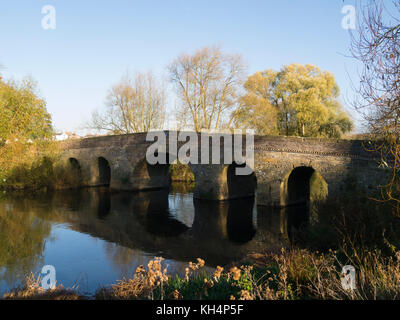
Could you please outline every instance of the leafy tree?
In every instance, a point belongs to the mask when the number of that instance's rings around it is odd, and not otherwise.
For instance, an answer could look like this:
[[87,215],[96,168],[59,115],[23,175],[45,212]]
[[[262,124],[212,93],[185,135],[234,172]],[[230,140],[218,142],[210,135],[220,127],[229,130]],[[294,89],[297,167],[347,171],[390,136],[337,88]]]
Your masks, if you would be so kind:
[[337,99],[339,95],[339,89],[332,74],[328,72],[323,72],[318,68],[312,65],[291,64],[283,67],[280,71],[268,70],[251,75],[245,84],[246,93],[241,100],[241,106],[235,113],[236,125],[255,128],[259,134],[274,134],[308,136],[339,137],[344,133],[351,131],[352,123]]
[[49,159],[56,155],[58,148],[53,138],[53,131],[50,114],[46,111],[46,102],[37,94],[36,84],[31,78],[27,78],[19,82],[13,81],[4,81],[0,79],[0,187],[24,188],[25,186],[34,187],[39,187],[48,182],[52,167],[52,163]]
[[276,135],[279,133],[278,128],[278,109],[272,104],[271,95],[271,88],[276,77],[277,72],[270,70],[263,72],[258,72],[248,78],[244,85],[244,87],[247,93],[239,99],[241,106],[234,113],[234,119],[236,127],[255,128],[258,134],[265,135]]
[[53,132],[50,114],[46,111],[46,104],[44,100],[38,96],[35,82],[31,78],[27,78],[19,83],[14,81],[3,82],[0,78],[0,146],[10,139],[16,139],[24,141],[29,140],[37,140],[52,139]]

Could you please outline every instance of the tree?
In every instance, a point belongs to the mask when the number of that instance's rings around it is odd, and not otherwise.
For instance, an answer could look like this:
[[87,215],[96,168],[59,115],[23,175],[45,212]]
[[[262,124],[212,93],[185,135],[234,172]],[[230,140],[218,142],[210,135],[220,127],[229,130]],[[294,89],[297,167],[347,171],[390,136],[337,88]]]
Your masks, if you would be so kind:
[[339,95],[339,89],[332,74],[328,72],[323,72],[318,68],[312,65],[291,64],[283,67],[280,71],[268,70],[256,73],[248,78],[244,86],[247,93],[241,99],[241,106],[236,113],[236,125],[241,126],[253,127],[259,134],[274,134],[307,136],[339,137],[344,133],[351,131],[352,123],[337,99]]
[[46,102],[38,96],[36,84],[31,78],[27,78],[19,83],[14,81],[4,82],[0,79],[0,144],[4,144],[8,139],[18,139],[22,141],[44,139],[51,139],[53,136],[53,130],[51,121],[51,117],[46,108]]
[[382,155],[382,164],[393,167],[393,176],[384,190],[384,195],[386,199],[394,202],[400,210],[400,81],[400,0],[392,1],[392,8],[385,7],[382,2],[371,2],[363,7],[357,30],[352,35],[351,51],[354,58],[361,62],[363,67],[359,86],[357,89],[358,97],[353,104],[360,112],[366,121],[369,133],[371,134],[372,150],[377,151]]
[[160,129],[163,127],[165,118],[165,91],[163,86],[154,76],[150,71],[144,74],[138,73],[131,78],[128,73],[119,83],[112,87],[107,98],[106,109],[104,112],[95,111],[92,115],[92,119],[87,127],[98,130],[104,130],[113,134],[126,134],[140,132],[146,132],[153,129]]
[[224,127],[230,127],[233,120],[232,116],[234,108],[238,106],[239,90],[243,81],[243,76],[245,68],[241,56],[225,54],[217,47],[210,48],[206,47],[196,51],[192,54],[183,54],[171,63],[168,68],[171,82],[175,85],[180,102],[177,119],[181,126],[189,125],[197,131],[204,129],[216,129]]
[[21,81],[6,81],[0,80],[0,186],[21,188],[28,187],[42,187],[44,181],[48,181],[49,175],[52,170],[52,160],[58,156],[58,146],[54,140],[54,132],[52,126],[51,117],[46,108],[46,103],[38,94],[36,84],[31,78],[26,78]]
[[248,78],[244,85],[246,92],[246,94],[240,98],[240,107],[235,112],[234,122],[236,127],[249,128],[255,129],[258,134],[263,135],[276,135],[279,133],[278,128],[278,109],[272,104],[271,95],[271,88],[276,78],[277,72],[270,70],[263,72],[258,72]]

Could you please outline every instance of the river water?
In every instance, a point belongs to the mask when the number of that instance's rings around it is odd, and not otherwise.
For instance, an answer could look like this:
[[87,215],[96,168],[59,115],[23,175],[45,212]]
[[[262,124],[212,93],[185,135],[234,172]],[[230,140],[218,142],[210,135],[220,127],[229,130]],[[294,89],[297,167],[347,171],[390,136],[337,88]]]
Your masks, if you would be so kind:
[[276,250],[288,244],[290,226],[293,222],[286,211],[255,206],[255,199],[246,199],[218,202],[193,200],[193,186],[182,183],[172,183],[170,190],[163,190],[143,192],[112,192],[104,188],[93,188],[32,194],[1,194],[0,199],[0,295],[21,283],[25,277],[32,272],[38,276],[44,265],[55,266],[57,283],[67,287],[78,286],[79,291],[84,294],[93,294],[99,286],[110,285],[125,277],[130,277],[139,265],[145,265],[155,257],[163,257],[169,274],[183,274],[189,261],[195,261],[199,257],[205,260],[210,269],[218,265],[224,265],[244,257],[249,253],[265,250]]

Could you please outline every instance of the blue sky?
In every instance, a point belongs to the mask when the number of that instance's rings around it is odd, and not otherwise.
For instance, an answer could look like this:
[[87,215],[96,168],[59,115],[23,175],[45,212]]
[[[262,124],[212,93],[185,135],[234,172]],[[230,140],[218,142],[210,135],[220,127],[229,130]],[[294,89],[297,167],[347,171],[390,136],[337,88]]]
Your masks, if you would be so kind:
[[[0,5],[0,63],[3,67],[0,71],[4,78],[20,79],[28,74],[38,81],[41,94],[47,101],[48,110],[52,114],[55,127],[59,130],[77,131],[90,116],[93,110],[103,107],[108,89],[119,80],[126,71],[145,71],[149,69],[162,76],[166,77],[166,67],[175,57],[184,52],[190,52],[205,45],[220,45],[225,52],[242,54],[249,68],[249,74],[270,68],[278,69],[283,65],[291,63],[311,63],[334,74],[341,89],[341,100],[350,113],[349,101],[353,95],[351,81],[357,82],[357,64],[348,55],[350,37],[349,32],[341,28],[341,21],[344,16],[341,12],[344,5],[355,5],[355,0],[283,0],[279,1],[265,0],[216,0],[212,1],[170,0],[131,1],[125,0],[104,1],[87,0],[83,1],[67,0],[1,0]],[[41,10],[44,5],[53,5],[56,10],[56,30],[44,30],[41,25],[42,15]]]

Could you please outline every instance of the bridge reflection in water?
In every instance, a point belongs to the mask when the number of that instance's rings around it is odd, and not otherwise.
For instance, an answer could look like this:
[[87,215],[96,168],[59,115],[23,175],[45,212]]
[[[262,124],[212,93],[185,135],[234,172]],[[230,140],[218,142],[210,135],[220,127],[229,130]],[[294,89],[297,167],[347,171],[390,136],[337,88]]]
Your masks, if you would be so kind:
[[[114,193],[107,188],[91,188],[65,191],[33,196],[29,198],[13,196],[0,201],[0,232],[7,232],[10,221],[20,225],[16,217],[23,217],[28,222],[21,226],[20,236],[36,233],[37,237],[31,241],[35,243],[35,253],[29,247],[20,258],[19,252],[22,248],[11,243],[3,243],[0,250],[6,252],[6,258],[0,261],[0,268],[7,277],[0,276],[0,280],[7,280],[8,286],[31,271],[39,270],[45,261],[47,263],[45,247],[52,238],[56,250],[60,251],[59,256],[63,256],[63,251],[71,251],[72,242],[76,242],[75,250],[88,250],[79,246],[79,241],[70,236],[68,241],[54,240],[52,234],[57,238],[56,225],[94,239],[106,240],[102,244],[108,260],[122,275],[131,274],[139,264],[145,263],[154,256],[162,256],[174,265],[171,272],[182,273],[187,261],[194,261],[199,257],[203,258],[208,266],[224,265],[244,257],[247,253],[278,249],[289,244],[291,224],[299,224],[287,214],[287,209],[276,209],[264,207],[255,208],[255,198],[221,201],[193,200],[193,188],[185,184],[172,184],[170,190],[162,190],[142,192],[118,192]],[[82,261],[68,261],[73,264],[82,264],[82,270],[88,273],[88,278],[93,277],[91,268],[101,268],[98,262],[89,267]],[[61,268],[64,274],[60,282],[70,277],[75,280],[77,275]],[[36,230],[39,224],[44,231],[41,237]],[[110,280],[108,279],[97,279],[97,284]],[[80,252],[78,256],[90,255],[90,253]],[[8,214],[5,208],[9,208],[12,212]],[[119,279],[113,279],[109,282],[114,282]],[[58,264],[58,260],[50,263]],[[26,264],[19,268],[22,263]]]
[[193,199],[190,190],[179,190],[174,184],[171,190],[160,190],[134,193],[128,192],[111,193],[108,189],[97,188],[72,191],[68,194],[54,194],[52,203],[73,208],[65,218],[72,228],[123,246],[131,248],[138,248],[146,252],[162,254],[164,257],[183,261],[190,261],[200,257],[207,260],[208,265],[214,266],[228,263],[233,260],[243,257],[246,253],[268,249],[275,250],[288,245],[288,221],[287,210],[268,208],[259,208],[259,215],[254,205],[254,198],[225,201],[209,201]]

